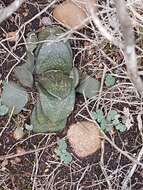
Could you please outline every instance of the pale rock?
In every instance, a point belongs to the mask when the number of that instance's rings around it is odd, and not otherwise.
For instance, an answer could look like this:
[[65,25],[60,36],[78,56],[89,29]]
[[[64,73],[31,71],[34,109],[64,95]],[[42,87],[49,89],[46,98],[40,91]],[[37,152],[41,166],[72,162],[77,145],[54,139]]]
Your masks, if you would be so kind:
[[19,139],[23,138],[24,134],[23,128],[21,127],[17,127],[14,132],[13,135],[13,136],[15,140],[19,140]]
[[[84,1],[78,0],[80,1],[74,0],[67,0],[62,3],[58,5],[57,6],[53,11],[53,15],[56,20],[58,21],[64,26],[71,29],[80,29],[84,27],[89,22],[88,18],[88,14],[87,5],[85,0]],[[91,4],[92,3],[96,1],[91,0]]]
[[90,155],[94,153],[99,149],[100,149],[101,145],[101,135],[100,130],[94,123],[86,121],[82,121],[84,122],[77,122],[77,123],[70,126],[68,131],[67,133],[67,137],[72,148],[75,153],[78,157],[83,158]]

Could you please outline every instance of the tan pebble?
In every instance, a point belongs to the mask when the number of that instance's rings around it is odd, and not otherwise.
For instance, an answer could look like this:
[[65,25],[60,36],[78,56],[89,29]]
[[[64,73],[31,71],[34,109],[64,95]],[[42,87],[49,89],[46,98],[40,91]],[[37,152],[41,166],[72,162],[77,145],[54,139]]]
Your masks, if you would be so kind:
[[19,37],[17,33],[17,31],[13,31],[15,32],[8,32],[6,36],[7,40],[12,42],[16,42],[17,41]]
[[14,160],[16,164],[20,163],[21,161],[22,160],[18,157],[17,156]]
[[18,140],[22,138],[23,138],[24,134],[23,128],[21,127],[17,127],[14,132],[13,134],[13,138],[16,140]]
[[99,149],[100,149],[101,145],[101,136],[100,131],[97,126],[93,123],[86,121],[82,121],[84,122],[77,122],[77,123],[70,126],[68,131],[67,133],[67,137],[70,143],[72,148],[76,155],[82,158],[90,155],[94,153]]
[[54,9],[53,14],[54,18],[57,20],[63,25],[71,29],[76,28],[81,29],[84,25],[86,22],[87,16],[85,11],[74,3],[72,2],[66,1],[60,4]]
[[16,154],[21,154],[25,153],[25,150],[22,148],[18,146],[16,149]]

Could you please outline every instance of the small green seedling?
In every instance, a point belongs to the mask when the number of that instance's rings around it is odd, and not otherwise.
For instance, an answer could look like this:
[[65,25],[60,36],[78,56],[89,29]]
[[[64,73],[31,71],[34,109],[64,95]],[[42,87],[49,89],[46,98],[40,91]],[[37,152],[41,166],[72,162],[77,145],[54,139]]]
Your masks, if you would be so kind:
[[106,132],[111,130],[114,127],[121,132],[123,132],[126,130],[126,126],[118,119],[121,117],[120,114],[116,113],[118,112],[114,110],[111,110],[108,114],[106,118],[105,118],[104,114],[102,110],[99,109],[95,112],[93,112],[91,113],[93,118],[94,119],[98,122],[102,130]]
[[108,113],[107,117],[107,121],[113,124],[114,127],[121,132],[124,132],[126,130],[126,126],[118,119],[121,117],[120,114],[116,113],[118,112],[114,110],[112,110]]
[[55,150],[56,155],[60,157],[61,161],[63,161],[66,165],[70,163],[72,161],[72,157],[70,153],[66,151],[68,150],[66,150],[67,148],[67,144],[65,140],[66,139],[62,139],[57,142],[58,146]]
[[100,124],[101,129],[106,131],[106,122],[103,111],[99,109],[95,112],[93,112],[91,113],[93,118]]
[[115,81],[115,76],[114,78],[111,74],[107,74],[106,78],[105,79],[105,83],[107,87],[110,87],[114,85],[116,80]]

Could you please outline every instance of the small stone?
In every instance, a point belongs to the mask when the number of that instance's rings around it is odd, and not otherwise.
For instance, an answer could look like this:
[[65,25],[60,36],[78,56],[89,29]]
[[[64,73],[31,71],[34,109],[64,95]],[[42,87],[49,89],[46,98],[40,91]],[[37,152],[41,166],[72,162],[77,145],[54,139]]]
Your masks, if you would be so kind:
[[14,132],[13,135],[13,136],[15,140],[19,140],[19,139],[23,138],[24,134],[23,128],[21,127],[17,127]]
[[44,17],[41,19],[41,23],[45,26],[52,25],[52,22],[50,18],[48,17]]
[[12,42],[16,42],[17,41],[19,37],[17,33],[17,31],[12,31],[14,32],[8,32],[6,36],[8,41]]
[[101,145],[101,135],[100,130],[94,123],[86,121],[82,121],[84,122],[77,122],[77,123],[70,126],[68,131],[67,133],[67,137],[71,146],[73,149],[73,150],[78,157],[83,158],[90,155],[94,153],[99,149],[100,149]]
[[88,25],[89,19],[88,21],[88,16],[90,16],[89,9],[89,3],[94,9],[95,12],[96,10],[95,11],[96,5],[96,0],[88,0],[88,3],[87,0],[67,0],[57,6],[54,10],[53,13],[54,18],[60,22],[63,25],[68,28],[73,29],[79,29],[83,28],[87,23]]
[[54,18],[57,20],[63,25],[68,28],[72,29],[77,28],[79,29],[83,27],[85,23],[85,21],[87,18],[86,12],[81,8],[72,2],[66,1],[60,4],[54,9],[53,14]]

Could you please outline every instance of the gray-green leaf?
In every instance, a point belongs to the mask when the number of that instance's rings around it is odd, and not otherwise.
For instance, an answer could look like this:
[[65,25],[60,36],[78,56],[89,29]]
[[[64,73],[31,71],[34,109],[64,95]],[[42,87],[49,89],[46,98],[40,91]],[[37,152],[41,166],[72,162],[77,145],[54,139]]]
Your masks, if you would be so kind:
[[60,150],[62,150],[65,149],[63,150],[67,149],[67,142],[66,144],[65,139],[61,139],[57,141],[57,143],[59,147]]
[[23,85],[31,88],[33,85],[33,77],[32,73],[28,70],[25,64],[21,65],[23,66],[17,66],[14,70],[15,75],[16,77],[22,84]]
[[74,87],[76,88],[79,82],[79,78],[80,78],[78,69],[75,67],[74,66],[70,74],[70,77],[73,81]]
[[0,116],[3,116],[7,114],[9,110],[9,108],[5,105],[0,105]]
[[89,76],[88,75],[85,79],[80,82],[79,87],[75,90],[78,92],[83,94],[84,93],[87,98],[91,98],[97,94],[100,88],[100,82],[97,80]]
[[28,101],[28,94],[23,88],[18,86],[16,83],[12,82],[7,82],[9,83],[5,83],[3,87],[2,98],[1,96],[2,100],[2,103],[8,107],[10,112],[14,106],[14,113],[16,114],[20,112],[26,104]]
[[104,114],[102,110],[99,109],[95,112],[93,112],[91,113],[93,118],[96,120],[97,120],[98,124],[99,123],[103,122],[101,121],[105,119]]
[[45,115],[43,112],[42,108],[40,104],[40,102],[38,102],[35,106],[32,113],[31,118],[31,123],[33,127],[33,132],[37,133],[54,132],[61,131],[65,128],[67,119],[65,119],[61,121],[53,122],[46,116]]
[[126,130],[126,126],[124,124],[120,123],[114,127],[121,132],[124,132]]
[[47,43],[43,44],[38,54],[36,61],[36,73],[39,74],[40,74],[47,71],[47,70],[51,70],[55,69],[57,70],[61,70],[68,74],[69,74],[72,68],[72,56],[70,52],[68,47],[67,46],[63,41],[58,42],[54,42],[54,41],[48,44]]
[[72,68],[72,63],[73,59],[72,50],[70,44],[68,40],[64,38],[59,40],[58,37],[59,36],[65,33],[64,32],[59,26],[49,26],[46,28],[41,32],[40,32],[38,36],[39,42],[41,41],[45,41],[38,45],[38,47],[35,52],[36,58],[37,56],[36,63],[36,73],[39,74],[52,69],[61,70],[68,74],[69,74]]
[[56,70],[52,70],[48,71],[41,76],[43,77],[39,77],[39,82],[41,86],[42,87],[50,94],[55,97],[58,98],[62,98],[62,99],[68,96],[71,91],[73,84],[72,79],[70,79],[68,75],[65,75],[62,71]]
[[105,79],[105,83],[107,87],[113,86],[114,85],[116,80],[115,81],[115,77],[114,77],[110,74],[108,74]]
[[114,120],[116,115],[118,115],[117,111],[116,110],[112,110],[108,113],[107,118],[107,120],[110,122]]
[[40,100],[42,108],[44,113],[51,121],[56,122],[64,119],[67,118],[72,111],[74,107],[75,99],[75,90],[73,89],[69,95],[65,98],[61,100],[54,97],[49,94],[50,95],[45,95],[42,91],[38,91],[40,92]]

